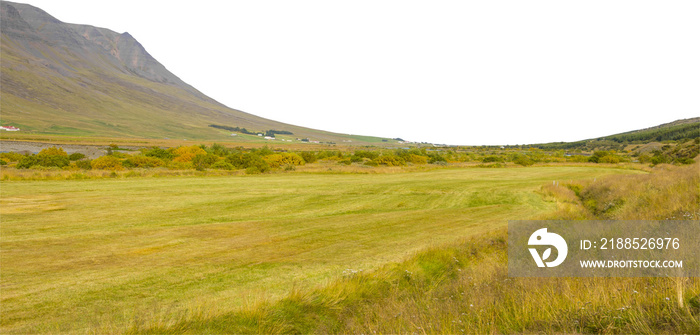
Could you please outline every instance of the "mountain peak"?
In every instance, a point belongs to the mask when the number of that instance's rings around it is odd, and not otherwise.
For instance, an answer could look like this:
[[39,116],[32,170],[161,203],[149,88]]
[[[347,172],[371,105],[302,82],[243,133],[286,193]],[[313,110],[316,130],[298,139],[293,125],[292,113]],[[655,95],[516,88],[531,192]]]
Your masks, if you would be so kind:
[[123,73],[130,73],[155,82],[168,84],[180,87],[205,99],[206,97],[181,80],[153,58],[137,40],[128,31],[120,34],[105,28],[99,28],[87,25],[71,24],[64,23],[38,8],[28,5],[2,1],[2,33],[10,37],[33,56],[47,62],[54,62],[56,49],[46,53],[45,46],[60,47],[74,55],[77,61],[72,62],[67,59],[57,65],[63,73],[75,72],[81,69],[100,70],[104,72],[109,72],[116,69]]
[[[339,142],[354,137],[295,126],[263,118],[227,107],[206,96],[174,75],[160,63],[128,32],[118,33],[109,29],[86,25],[64,23],[38,8],[29,5],[0,1],[2,8],[2,35],[0,52],[2,56],[0,81],[2,118],[3,124],[15,126],[26,132],[87,136],[208,139],[213,140],[231,140],[230,132],[224,129],[246,129],[258,132],[271,130],[282,131],[295,137],[330,142]],[[256,135],[251,141],[261,141]],[[364,136],[358,143],[370,138]]]

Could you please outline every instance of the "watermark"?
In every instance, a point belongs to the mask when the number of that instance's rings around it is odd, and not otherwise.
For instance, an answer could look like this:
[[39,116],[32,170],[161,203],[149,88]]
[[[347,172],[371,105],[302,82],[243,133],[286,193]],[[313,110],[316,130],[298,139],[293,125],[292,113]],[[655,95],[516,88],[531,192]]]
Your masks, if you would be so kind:
[[700,277],[700,221],[649,221],[645,220],[631,221],[508,221],[508,269],[510,277],[666,277]]

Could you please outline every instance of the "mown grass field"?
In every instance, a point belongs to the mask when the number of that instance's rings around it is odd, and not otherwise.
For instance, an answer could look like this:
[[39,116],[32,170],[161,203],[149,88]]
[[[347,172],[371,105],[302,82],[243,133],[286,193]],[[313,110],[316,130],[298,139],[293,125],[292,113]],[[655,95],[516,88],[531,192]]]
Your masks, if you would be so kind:
[[642,173],[631,170],[585,167],[538,167],[498,169],[444,169],[422,172],[388,174],[330,174],[296,173],[254,176],[134,178],[52,181],[11,181],[0,184],[2,291],[2,333],[49,333],[120,332],[126,329],[157,327],[194,318],[211,318],[265,301],[276,301],[295,289],[312,289],[342,277],[348,269],[370,271],[387,263],[401,261],[421,250],[501,228],[511,219],[530,218],[555,209],[555,203],[544,201],[537,189],[553,180],[587,180],[611,174]]

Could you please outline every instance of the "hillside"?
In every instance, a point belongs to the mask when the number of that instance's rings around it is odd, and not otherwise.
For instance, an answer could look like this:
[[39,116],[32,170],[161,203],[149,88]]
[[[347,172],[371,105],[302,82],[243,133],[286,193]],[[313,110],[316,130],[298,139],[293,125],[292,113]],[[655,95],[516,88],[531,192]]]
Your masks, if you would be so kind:
[[596,139],[600,141],[607,140],[621,143],[625,142],[630,143],[646,143],[652,141],[677,141],[697,138],[700,137],[700,117],[683,119],[653,127],[608,136]]
[[[304,138],[324,142],[383,142],[381,138],[352,136],[321,131],[287,124],[270,120],[224,106],[183,81],[152,57],[140,43],[127,32],[119,34],[108,29],[62,22],[40,9],[29,5],[1,1],[2,44],[0,49],[1,69],[0,84],[2,96],[0,106],[2,126],[16,126],[24,133],[103,137],[182,138],[206,140],[220,140],[231,139],[231,132],[211,125],[245,129],[255,133],[273,130],[286,135],[287,139]],[[261,141],[256,135],[239,134],[235,140]]]
[[674,141],[675,142],[684,142],[693,139],[700,138],[700,117],[679,120],[643,129],[637,130],[591,139],[573,142],[560,142],[530,145],[533,147],[550,150],[558,149],[592,151],[595,150],[622,150],[632,144],[639,145],[660,142]]

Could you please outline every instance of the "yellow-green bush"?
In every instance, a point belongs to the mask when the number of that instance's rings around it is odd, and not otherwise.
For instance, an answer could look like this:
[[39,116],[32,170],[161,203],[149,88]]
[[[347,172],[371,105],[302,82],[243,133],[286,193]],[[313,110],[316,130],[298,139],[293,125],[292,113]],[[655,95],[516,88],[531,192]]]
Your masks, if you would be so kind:
[[41,150],[38,154],[40,156],[61,156],[68,157],[67,153],[61,148],[57,147],[49,147],[51,148],[46,148]]
[[127,159],[122,164],[127,167],[146,168],[158,167],[166,165],[164,161],[155,157],[151,157],[139,155],[138,156],[134,156]]
[[8,152],[4,153],[0,153],[0,159],[2,159],[8,162],[17,162],[23,158],[25,156],[21,154],[13,152]]
[[620,162],[620,158],[616,156],[608,155],[609,156],[604,156],[599,159],[598,162],[601,163],[618,163]]
[[102,156],[91,161],[91,165],[93,169],[116,170],[121,170],[124,168],[122,164],[121,160],[113,156]]
[[300,165],[304,164],[304,159],[297,154],[293,153],[277,153],[273,154],[262,157],[272,168],[278,168],[284,166],[293,166]]
[[406,162],[416,164],[427,164],[428,160],[428,157],[414,154],[408,154],[406,158]]
[[173,153],[176,157],[172,161],[179,162],[191,162],[194,157],[199,154],[206,155],[207,153],[205,150],[198,146],[188,146],[184,147],[180,147],[174,150]]
[[186,170],[194,168],[192,162],[186,162],[176,161],[172,160],[167,166],[167,168],[174,170]]
[[401,166],[405,165],[405,161],[399,157],[394,155],[384,155],[376,158],[372,160],[373,163],[378,165],[395,166]]

